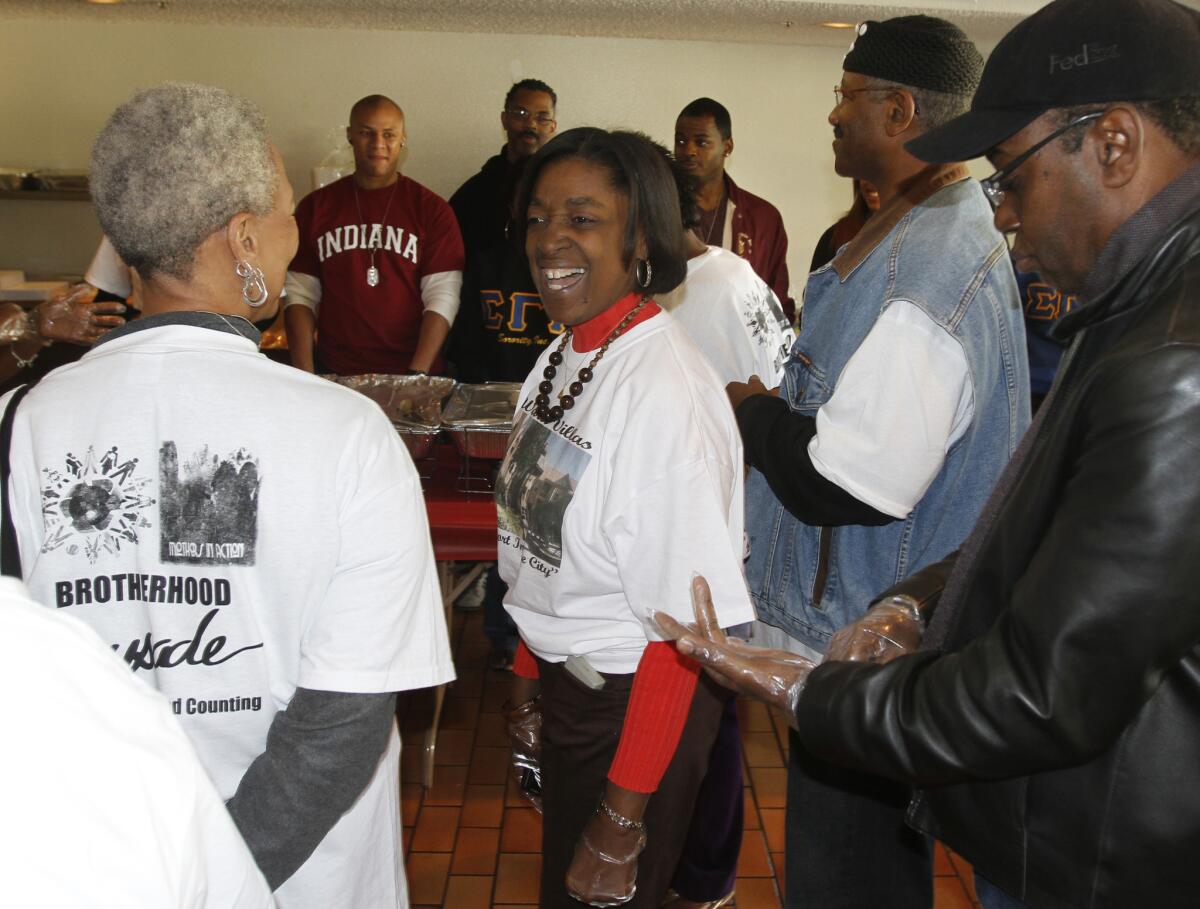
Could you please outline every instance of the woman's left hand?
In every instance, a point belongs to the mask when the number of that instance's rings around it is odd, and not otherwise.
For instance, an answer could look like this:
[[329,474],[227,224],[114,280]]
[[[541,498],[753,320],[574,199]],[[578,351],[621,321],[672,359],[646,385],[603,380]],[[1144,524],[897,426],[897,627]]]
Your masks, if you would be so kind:
[[111,329],[124,323],[125,305],[117,301],[91,302],[87,297],[95,292],[88,284],[78,284],[71,287],[68,291],[40,304],[36,309],[38,334],[47,341],[63,341],[88,347]]
[[646,835],[643,827],[625,828],[612,821],[602,808],[598,808],[586,825],[575,848],[574,856],[566,876],[567,891],[573,898],[591,906],[608,907],[620,905],[632,899],[636,891],[637,861],[646,844]]

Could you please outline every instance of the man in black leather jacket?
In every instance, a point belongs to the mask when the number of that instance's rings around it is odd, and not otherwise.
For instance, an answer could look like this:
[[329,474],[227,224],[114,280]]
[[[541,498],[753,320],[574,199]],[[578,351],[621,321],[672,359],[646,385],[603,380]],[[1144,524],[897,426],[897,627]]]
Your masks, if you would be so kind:
[[[932,162],[986,155],[1000,170],[985,184],[1000,228],[1013,235],[1016,261],[1081,299],[1056,332],[1071,344],[1052,391],[959,552],[886,592],[865,618],[841,631],[820,667],[730,641],[706,624],[701,600],[699,634],[662,622],[665,631],[731,686],[789,709],[803,745],[822,758],[914,784],[909,822],[945,842],[972,862],[984,907],[1189,907],[1198,905],[1196,863],[1200,856],[1200,98],[1200,14],[1165,0],[1057,0],[1017,26],[992,52],[970,112],[910,144],[909,151]],[[910,651],[924,626],[920,652]]]

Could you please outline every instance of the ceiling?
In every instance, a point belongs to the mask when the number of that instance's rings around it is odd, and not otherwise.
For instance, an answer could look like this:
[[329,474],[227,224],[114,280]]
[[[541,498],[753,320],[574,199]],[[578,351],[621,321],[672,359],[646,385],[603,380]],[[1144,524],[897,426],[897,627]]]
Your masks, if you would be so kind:
[[849,33],[821,26],[825,22],[857,22],[919,11],[954,20],[978,41],[992,44],[1020,18],[1042,6],[1041,0],[924,0],[901,3],[820,2],[816,0],[127,0],[112,6],[93,5],[81,0],[5,0],[0,6],[0,18],[29,18],[105,22],[151,22],[201,24],[391,29],[395,30],[605,36],[790,44],[849,45]]

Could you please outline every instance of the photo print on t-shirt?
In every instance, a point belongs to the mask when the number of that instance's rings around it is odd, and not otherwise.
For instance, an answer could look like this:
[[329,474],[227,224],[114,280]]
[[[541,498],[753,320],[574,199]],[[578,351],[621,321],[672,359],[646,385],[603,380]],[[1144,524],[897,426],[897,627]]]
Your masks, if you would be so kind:
[[146,514],[155,503],[148,491],[152,481],[138,472],[139,458],[122,456],[115,444],[98,457],[92,445],[81,458],[70,452],[65,455],[62,468],[43,468],[42,507],[46,530],[41,552],[46,553],[62,548],[70,555],[81,554],[94,564],[102,553],[118,553],[123,543],[135,546],[139,542],[138,529],[152,526]]
[[499,531],[517,535],[531,555],[555,569],[561,568],[563,519],[579,481],[591,460],[591,454],[535,419],[525,416],[520,420],[509,444],[508,455],[497,478],[495,489]]
[[243,448],[223,457],[213,453],[206,444],[186,459],[181,459],[174,441],[166,441],[160,449],[160,558],[162,562],[213,565],[255,565],[260,474],[258,460]]
[[[752,339],[760,348],[772,343],[772,339],[781,333],[790,342],[794,337],[787,319],[775,295],[764,282],[758,285],[742,298],[742,319],[749,331]],[[776,375],[782,369],[790,352],[789,345],[779,345],[774,355],[773,364]]]

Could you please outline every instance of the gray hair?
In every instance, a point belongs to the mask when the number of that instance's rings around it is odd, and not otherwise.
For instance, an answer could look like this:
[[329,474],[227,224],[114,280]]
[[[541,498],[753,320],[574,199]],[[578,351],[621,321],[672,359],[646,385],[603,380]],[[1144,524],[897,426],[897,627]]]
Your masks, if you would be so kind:
[[941,92],[906,85],[875,78],[870,78],[866,80],[870,88],[891,88],[904,91],[913,97],[918,125],[926,131],[939,127],[950,120],[967,112],[971,101],[970,95]]
[[264,216],[273,209],[278,177],[267,136],[265,118],[253,104],[220,88],[195,84],[171,83],[139,92],[115,110],[94,142],[91,160],[90,188],[101,227],[122,259],[144,278],[160,273],[183,279],[189,279],[200,243],[242,211]]

